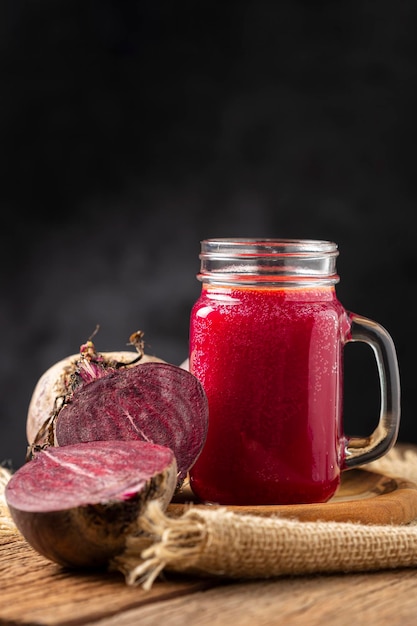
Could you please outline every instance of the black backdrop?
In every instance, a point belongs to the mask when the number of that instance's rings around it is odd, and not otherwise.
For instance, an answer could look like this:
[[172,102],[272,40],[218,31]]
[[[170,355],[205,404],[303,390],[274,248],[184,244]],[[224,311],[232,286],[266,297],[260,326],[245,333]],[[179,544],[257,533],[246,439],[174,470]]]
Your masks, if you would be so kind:
[[[0,24],[1,116],[1,258],[0,461],[17,468],[24,460],[26,411],[33,388],[42,371],[77,348],[101,324],[95,343],[100,350],[124,348],[131,331],[144,329],[148,351],[177,364],[187,355],[189,311],[201,288],[196,280],[200,239],[215,236],[309,237],[335,240],[340,247],[338,296],[347,308],[377,320],[391,332],[397,347],[402,381],[402,440],[417,441],[413,401],[415,383],[414,344],[417,257],[414,218],[417,189],[415,167],[417,59],[416,48],[417,5],[410,0],[309,1],[171,2],[160,0],[36,0],[3,0]],[[345,413],[348,433],[369,432],[379,411],[372,351],[357,344],[346,349]]]

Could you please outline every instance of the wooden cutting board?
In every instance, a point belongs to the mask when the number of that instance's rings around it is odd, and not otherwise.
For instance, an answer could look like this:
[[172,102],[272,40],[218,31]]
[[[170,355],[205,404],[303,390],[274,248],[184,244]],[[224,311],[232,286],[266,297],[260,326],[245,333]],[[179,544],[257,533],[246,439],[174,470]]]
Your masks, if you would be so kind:
[[[288,518],[294,518],[304,521],[322,520],[327,521],[350,521],[371,524],[401,524],[408,523],[417,517],[417,485],[402,478],[394,478],[375,472],[363,469],[352,469],[342,473],[341,484],[334,497],[324,504],[287,505],[245,506],[227,506],[222,508],[241,514],[247,514],[265,516],[277,515]],[[197,502],[187,482],[168,508],[168,515],[180,516],[191,504],[198,507],[215,507],[219,505],[208,505]]]

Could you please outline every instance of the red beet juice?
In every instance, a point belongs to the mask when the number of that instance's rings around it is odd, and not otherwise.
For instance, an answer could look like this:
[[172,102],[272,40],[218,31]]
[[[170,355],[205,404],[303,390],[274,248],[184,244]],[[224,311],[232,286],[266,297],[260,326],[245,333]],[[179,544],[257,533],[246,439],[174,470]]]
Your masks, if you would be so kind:
[[341,429],[342,377],[342,347],[349,329],[348,316],[336,296],[334,286],[314,287],[227,287],[203,285],[201,296],[193,307],[190,331],[190,370],[202,383],[208,398],[210,415],[207,441],[201,454],[190,473],[192,490],[201,500],[223,504],[280,504],[325,502],[334,494],[339,484],[344,447]]

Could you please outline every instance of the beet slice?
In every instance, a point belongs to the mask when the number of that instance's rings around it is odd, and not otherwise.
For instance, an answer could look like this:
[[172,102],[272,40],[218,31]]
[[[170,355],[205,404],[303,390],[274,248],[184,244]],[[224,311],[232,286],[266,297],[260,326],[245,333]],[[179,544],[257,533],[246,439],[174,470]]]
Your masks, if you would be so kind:
[[208,424],[208,403],[203,387],[196,377],[179,367],[165,363],[145,363],[128,368],[112,371],[77,388],[57,416],[55,424],[55,438],[58,446],[64,446],[76,443],[98,440],[139,440],[148,441],[169,447],[173,450],[177,463],[180,482],[184,479],[188,470],[199,455],[206,439]]
[[175,490],[177,479],[176,460],[171,449],[151,443],[136,441],[101,441],[58,447],[50,447],[40,452],[13,474],[6,487],[5,493],[6,501],[15,524],[30,545],[42,555],[62,565],[74,567],[100,567],[106,565],[111,558],[123,550],[127,536],[138,534],[138,521],[148,501],[158,498],[163,508],[167,506]]

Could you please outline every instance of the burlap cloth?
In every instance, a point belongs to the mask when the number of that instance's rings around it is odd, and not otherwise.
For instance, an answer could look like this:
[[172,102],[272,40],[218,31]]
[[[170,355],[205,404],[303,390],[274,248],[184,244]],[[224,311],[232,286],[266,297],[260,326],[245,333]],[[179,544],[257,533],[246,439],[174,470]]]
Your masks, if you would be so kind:
[[[263,578],[314,573],[354,572],[403,567],[417,567],[417,520],[403,525],[367,525],[362,523],[318,521],[308,522],[277,517],[262,517],[239,514],[221,509],[197,509],[192,506],[178,518],[168,517],[155,503],[151,503],[140,524],[144,534],[129,539],[125,552],[114,560],[109,567],[122,571],[128,585],[142,584],[147,590],[163,570],[201,575],[212,575],[238,579]],[[402,447],[393,449],[383,458],[366,467],[397,478],[401,477],[417,483],[417,450]],[[4,498],[4,489],[10,474],[0,468],[0,534],[17,532],[10,517]]]

